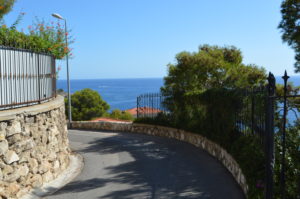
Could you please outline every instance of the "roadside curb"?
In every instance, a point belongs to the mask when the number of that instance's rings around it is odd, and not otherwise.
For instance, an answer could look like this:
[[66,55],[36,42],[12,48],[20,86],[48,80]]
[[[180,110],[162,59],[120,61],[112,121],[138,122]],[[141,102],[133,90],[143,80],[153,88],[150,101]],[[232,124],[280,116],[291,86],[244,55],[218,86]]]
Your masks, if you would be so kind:
[[41,187],[36,189],[34,189],[29,193],[20,198],[23,199],[38,199],[54,193],[70,182],[81,173],[82,170],[84,165],[83,157],[77,153],[73,153],[70,157],[70,163],[67,169],[62,172],[57,178],[50,182],[46,183]]

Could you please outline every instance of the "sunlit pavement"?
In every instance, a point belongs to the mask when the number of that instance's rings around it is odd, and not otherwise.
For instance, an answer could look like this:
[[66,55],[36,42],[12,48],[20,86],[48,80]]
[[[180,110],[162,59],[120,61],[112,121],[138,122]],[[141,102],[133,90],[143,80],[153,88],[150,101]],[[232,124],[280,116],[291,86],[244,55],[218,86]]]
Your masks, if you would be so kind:
[[216,199],[238,199],[245,198],[241,190],[229,172],[215,159],[203,151],[189,144],[170,139],[136,134],[70,130],[69,136],[72,149],[83,156],[85,164],[82,173],[72,182],[51,196],[45,197],[48,199],[133,199],[166,199],[164,198],[205,199],[209,198]]

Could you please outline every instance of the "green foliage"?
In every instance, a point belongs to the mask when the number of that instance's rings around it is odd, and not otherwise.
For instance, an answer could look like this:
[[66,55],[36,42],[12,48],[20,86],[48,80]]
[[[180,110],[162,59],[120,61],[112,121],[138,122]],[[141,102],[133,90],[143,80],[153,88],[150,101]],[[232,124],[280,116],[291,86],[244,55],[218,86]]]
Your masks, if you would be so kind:
[[0,27],[0,45],[17,48],[29,50],[39,53],[46,53],[52,55],[57,59],[62,59],[67,55],[72,56],[71,49],[66,46],[65,40],[65,36],[67,36],[70,44],[72,44],[74,41],[70,35],[66,33],[63,27],[58,23],[57,24],[51,23],[49,24],[43,21],[36,19],[36,21],[33,25],[28,27],[30,33],[26,34],[27,33],[17,31],[16,27],[21,20],[24,13],[21,13],[15,23],[11,27],[7,27],[5,24]]
[[[78,91],[71,95],[72,115],[72,119],[75,121],[82,121],[91,120],[91,119],[96,117],[100,117],[109,109],[109,105],[103,100],[97,91],[94,91],[88,88]],[[65,100],[66,108],[66,113],[68,116],[68,106],[67,99]]]
[[295,61],[296,59],[295,66],[295,72],[300,72],[300,31],[299,27],[300,13],[300,1],[298,0],[284,0],[281,5],[282,20],[281,21],[279,25],[280,30],[281,28],[282,34],[282,40],[285,42],[295,50]]
[[15,2],[15,0],[0,0],[0,20],[2,19],[4,15],[11,11],[12,8]]
[[[240,88],[248,88],[260,85],[265,83],[266,75],[264,69],[251,65],[246,65],[242,64],[242,57],[241,52],[234,47],[222,47],[204,45],[200,47],[198,52],[193,53],[185,52],[179,53],[176,57],[177,63],[168,65],[168,75],[165,79],[164,85],[161,89],[162,93],[167,97],[164,103],[174,117],[175,123],[184,125],[185,129],[195,128],[196,125],[198,129],[206,129],[207,133],[212,131],[198,122],[199,118],[207,122],[211,121],[215,121],[215,117],[220,117],[224,118],[224,122],[219,126],[226,126],[227,121],[233,117],[229,114],[236,110],[234,109],[236,101],[230,97],[234,94],[229,92],[231,89]],[[215,110],[219,110],[219,113],[213,112]],[[223,104],[219,109],[215,108]],[[230,115],[224,115],[225,113]]]
[[110,118],[124,120],[133,121],[134,119],[134,117],[129,113],[125,111],[122,111],[118,109],[115,109],[110,113],[105,114],[105,116]]
[[[295,199],[300,197],[300,120],[297,120],[294,125],[290,125],[287,129],[286,134],[286,162],[285,160],[286,166],[286,198],[291,199]],[[281,168],[279,163],[281,162],[282,158],[282,150],[281,137],[282,133],[281,130],[275,134],[275,159],[276,161],[274,173],[275,177],[275,191],[276,199],[280,199],[280,174]],[[282,126],[282,123],[278,124]]]
[[226,146],[228,151],[235,159],[238,163],[247,179],[247,183],[249,187],[248,198],[251,199],[263,199],[264,191],[265,169],[265,160],[264,149],[259,138],[257,136],[249,135],[240,135],[232,142],[230,142],[231,146]]

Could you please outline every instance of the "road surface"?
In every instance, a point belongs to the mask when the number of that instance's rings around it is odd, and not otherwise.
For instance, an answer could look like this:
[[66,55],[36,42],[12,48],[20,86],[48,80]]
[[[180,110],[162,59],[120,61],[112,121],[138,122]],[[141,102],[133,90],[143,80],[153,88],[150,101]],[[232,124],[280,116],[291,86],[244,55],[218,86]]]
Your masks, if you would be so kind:
[[51,199],[176,199],[243,199],[245,198],[241,190],[229,172],[215,159],[203,151],[189,144],[170,139],[144,135],[128,133],[99,132],[72,130],[69,133],[70,144],[72,149],[83,156],[85,165],[81,174],[63,188],[52,195],[44,198]]

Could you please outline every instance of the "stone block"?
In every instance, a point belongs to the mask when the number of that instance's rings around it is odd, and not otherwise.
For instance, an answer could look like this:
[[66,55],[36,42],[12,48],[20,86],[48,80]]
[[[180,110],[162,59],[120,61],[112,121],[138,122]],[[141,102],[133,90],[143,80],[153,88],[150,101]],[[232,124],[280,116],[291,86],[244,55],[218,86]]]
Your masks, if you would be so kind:
[[14,152],[16,151],[8,150],[4,155],[4,160],[6,164],[12,164],[12,163],[17,161],[19,160],[19,156]]
[[8,175],[4,176],[4,181],[11,183],[15,182],[16,181],[20,178],[20,174],[19,176],[18,173],[14,172],[15,173],[12,173]]
[[10,183],[8,186],[6,191],[11,195],[15,195],[20,189],[20,185],[19,185],[16,183]]
[[5,131],[7,127],[7,122],[0,122],[0,131]]
[[35,123],[35,117],[26,117],[25,120],[26,123],[31,123],[29,124]]
[[5,176],[9,175],[14,172],[14,171],[13,167],[9,165],[5,165],[2,169],[3,176]]
[[30,158],[30,151],[26,151],[22,152],[19,156],[20,158],[19,162],[20,164],[25,162],[29,162],[28,161]]
[[31,129],[29,125],[27,125],[29,124],[25,125],[22,132],[21,133],[22,135],[27,137],[30,136],[30,129]]
[[6,131],[4,130],[0,130],[0,141],[1,141],[5,140],[6,136]]
[[12,145],[21,141],[22,139],[21,134],[15,134],[7,138],[7,140],[10,146],[11,145]]
[[13,121],[10,127],[9,125],[6,129],[6,134],[7,134],[6,136],[8,137],[13,135],[18,134],[22,132],[21,125],[22,124],[18,121]]
[[53,174],[49,171],[47,172],[42,175],[43,181],[44,182],[49,182],[53,180],[54,178]]
[[8,150],[8,146],[9,148],[7,140],[3,140],[1,141],[0,142],[0,156],[4,155]]
[[29,169],[27,165],[23,165],[19,167],[16,172],[19,176],[27,176],[29,172]]
[[37,188],[42,186],[43,184],[43,180],[41,175],[37,174],[33,176],[30,180],[30,184],[31,184],[33,188]]
[[38,171],[38,167],[39,165],[37,160],[33,158],[30,158],[28,161],[29,166],[30,170],[33,174],[36,174]]
[[38,169],[38,173],[43,174],[49,171],[52,165],[47,160],[43,160]]
[[16,195],[17,198],[20,198],[26,194],[29,193],[30,189],[30,187],[24,187],[26,188],[22,188]]

